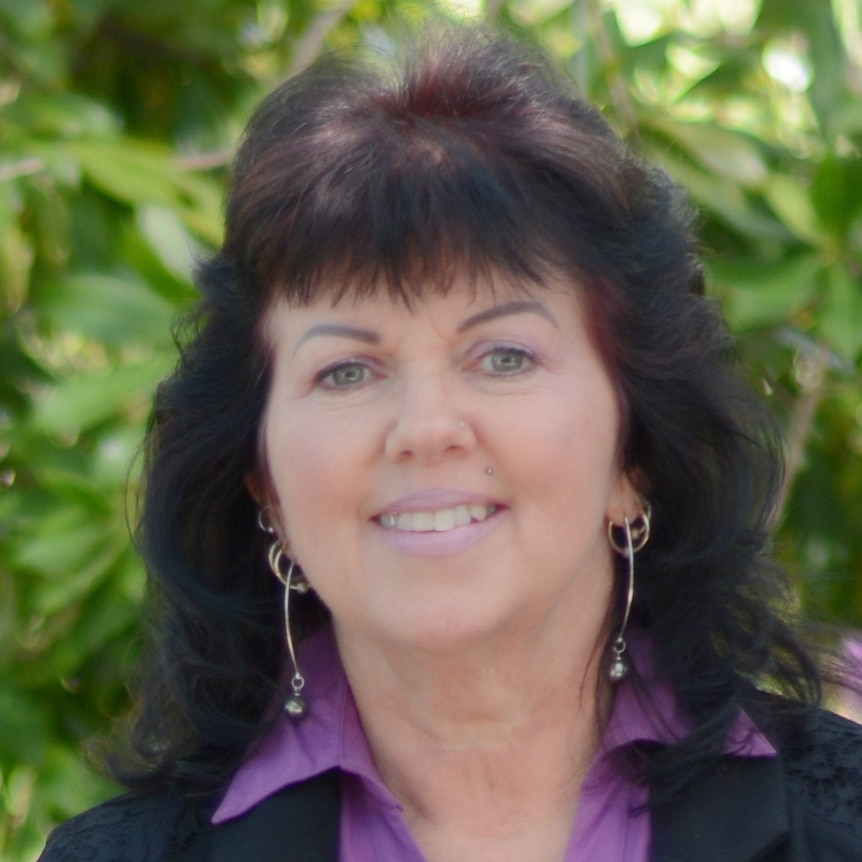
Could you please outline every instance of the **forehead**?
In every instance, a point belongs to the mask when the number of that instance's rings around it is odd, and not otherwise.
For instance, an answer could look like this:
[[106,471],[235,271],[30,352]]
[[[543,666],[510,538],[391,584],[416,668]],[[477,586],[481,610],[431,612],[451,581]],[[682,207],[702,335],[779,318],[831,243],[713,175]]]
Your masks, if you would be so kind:
[[340,285],[318,291],[314,297],[300,302],[283,296],[271,305],[262,322],[265,339],[270,347],[305,338],[310,327],[318,334],[326,334],[333,326],[348,323],[363,327],[368,341],[376,340],[370,334],[419,319],[430,322],[456,334],[467,331],[491,320],[516,317],[521,314],[537,314],[564,328],[572,321],[578,329],[590,326],[580,298],[580,291],[571,278],[547,278],[542,283],[518,281],[498,275],[487,279],[474,278],[462,273],[442,284],[438,281],[423,285],[414,285],[413,295],[408,298],[381,287],[374,291],[345,289]]

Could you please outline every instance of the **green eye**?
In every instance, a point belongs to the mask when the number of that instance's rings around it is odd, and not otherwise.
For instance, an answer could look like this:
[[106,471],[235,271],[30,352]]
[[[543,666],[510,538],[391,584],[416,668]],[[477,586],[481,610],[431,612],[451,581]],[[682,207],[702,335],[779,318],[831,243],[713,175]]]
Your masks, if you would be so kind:
[[534,363],[533,357],[525,350],[518,348],[497,348],[486,355],[484,361],[489,372],[495,375],[505,376],[517,374],[529,369]]
[[330,369],[322,373],[319,378],[321,384],[329,388],[348,388],[361,384],[367,380],[369,372],[365,366],[356,362],[347,362]]

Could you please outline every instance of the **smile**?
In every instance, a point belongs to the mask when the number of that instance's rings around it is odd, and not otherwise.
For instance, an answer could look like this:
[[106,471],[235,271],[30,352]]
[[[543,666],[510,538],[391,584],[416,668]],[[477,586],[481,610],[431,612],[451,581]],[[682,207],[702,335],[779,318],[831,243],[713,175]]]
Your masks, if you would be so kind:
[[427,511],[407,512],[396,514],[388,514],[380,516],[379,522],[384,528],[408,532],[447,532],[474,522],[481,522],[494,513],[498,507],[494,505],[463,504],[454,507],[435,511]]

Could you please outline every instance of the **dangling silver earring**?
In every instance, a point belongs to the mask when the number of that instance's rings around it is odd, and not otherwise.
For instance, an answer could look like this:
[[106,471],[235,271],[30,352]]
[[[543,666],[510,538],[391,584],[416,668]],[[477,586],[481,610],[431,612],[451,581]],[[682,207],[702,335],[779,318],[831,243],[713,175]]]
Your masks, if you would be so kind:
[[[608,522],[608,539],[612,548],[627,560],[628,575],[623,614],[619,631],[611,646],[612,658],[608,673],[609,678],[614,684],[622,681],[629,674],[631,666],[626,654],[627,646],[625,635],[634,597],[635,572],[634,567],[634,555],[648,543],[650,535],[650,526],[651,506],[647,504],[634,523],[629,522],[628,518],[624,518],[624,525],[620,527],[611,521]],[[615,530],[622,530],[625,537],[625,544],[621,546],[615,535]]]
[[[286,698],[283,709],[291,719],[298,720],[308,713],[308,705],[302,694],[305,684],[305,679],[298,666],[291,632],[289,611],[291,590],[304,595],[310,590],[310,585],[303,575],[296,571],[295,562],[284,555],[282,544],[265,515],[265,511],[261,511],[258,516],[258,524],[263,531],[274,536],[268,552],[268,564],[273,574],[284,586],[284,627],[286,644],[293,671],[290,682],[292,693]],[[283,571],[287,560],[287,572]]]

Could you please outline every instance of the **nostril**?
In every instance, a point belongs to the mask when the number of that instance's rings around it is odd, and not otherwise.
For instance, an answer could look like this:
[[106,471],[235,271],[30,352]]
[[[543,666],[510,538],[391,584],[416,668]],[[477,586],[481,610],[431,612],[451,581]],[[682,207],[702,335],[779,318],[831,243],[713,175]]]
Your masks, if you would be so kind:
[[426,403],[421,410],[418,405],[399,412],[388,433],[385,446],[387,457],[394,458],[415,457],[425,460],[438,458],[448,451],[467,450],[475,444],[475,439],[470,421],[458,416],[457,412],[435,405],[433,410]]

